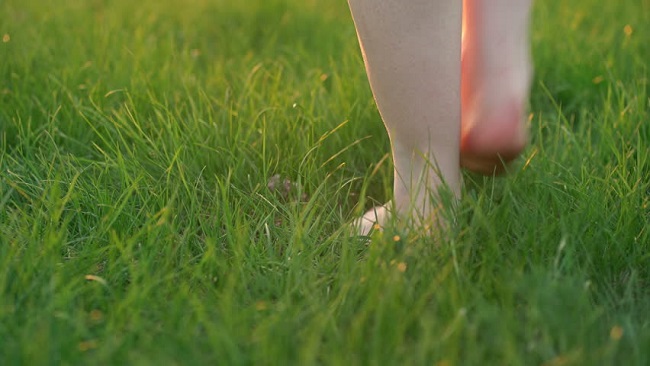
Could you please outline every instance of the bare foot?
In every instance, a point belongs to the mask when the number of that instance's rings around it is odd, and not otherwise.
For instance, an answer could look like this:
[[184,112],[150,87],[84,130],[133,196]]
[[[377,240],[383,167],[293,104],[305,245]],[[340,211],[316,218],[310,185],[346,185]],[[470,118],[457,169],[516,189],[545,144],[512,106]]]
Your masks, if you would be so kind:
[[381,206],[371,210],[355,223],[360,233],[365,234],[377,225],[383,226],[392,212],[400,225],[409,228],[437,224],[438,218],[431,198],[439,193],[444,183],[457,196],[460,191],[460,136],[461,105],[460,100],[461,66],[458,58],[461,53],[461,21],[462,5],[459,1],[403,0],[348,0],[356,28],[370,84],[377,106],[390,137],[394,167],[393,204]]
[[377,230],[381,230],[388,220],[390,216],[387,208],[391,203],[387,203],[386,205],[374,207],[368,211],[361,217],[355,220],[352,225],[353,225],[354,230],[359,234],[357,235],[366,236],[370,235],[373,231]]
[[[442,213],[443,205],[439,205],[426,216],[422,216],[415,214],[411,211],[411,215],[407,216],[396,214],[401,218],[400,223],[407,231],[414,228],[423,235],[429,236],[433,236],[441,233],[448,229],[450,223],[447,221],[447,217]],[[368,236],[376,231],[383,231],[394,213],[390,210],[393,209],[391,200],[382,206],[376,206],[367,211],[363,216],[355,220],[352,224],[354,231],[361,236]]]
[[461,145],[461,166],[475,172],[488,175],[501,173],[505,168],[504,164],[516,158],[526,146],[528,138],[525,117],[525,111],[529,92],[532,68],[530,59],[528,29],[530,5],[530,0],[494,0],[487,2],[480,0],[464,0],[463,23],[461,96],[462,112]]

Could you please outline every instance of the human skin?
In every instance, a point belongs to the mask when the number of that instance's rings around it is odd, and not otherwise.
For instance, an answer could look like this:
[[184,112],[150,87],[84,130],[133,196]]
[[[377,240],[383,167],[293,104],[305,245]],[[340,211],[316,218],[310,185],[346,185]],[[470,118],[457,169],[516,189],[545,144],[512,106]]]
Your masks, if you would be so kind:
[[394,167],[393,204],[371,210],[359,222],[361,233],[368,233],[375,223],[383,224],[388,209],[400,217],[416,218],[422,222],[432,221],[436,203],[428,197],[446,184],[455,195],[460,195],[460,130],[461,42],[462,2],[455,0],[381,0],[348,0],[356,27],[369,81],[380,113],[390,138]]
[[529,88],[531,72],[527,33],[531,0],[466,0],[462,3],[456,0],[349,0],[371,88],[390,139],[394,166],[394,193],[392,202],[372,209],[354,224],[361,234],[368,234],[376,224],[382,225],[391,213],[430,227],[443,224],[437,215],[440,193],[444,188],[459,198],[461,185],[461,166],[483,174],[494,174],[503,170],[504,164],[517,156],[526,145],[527,136],[523,117]]
[[525,147],[528,139],[525,121],[525,114],[532,74],[532,66],[529,47],[529,19],[532,0],[464,0],[463,23],[461,92],[462,114],[461,145],[461,165],[469,170],[488,175],[501,173],[507,163],[517,157]]

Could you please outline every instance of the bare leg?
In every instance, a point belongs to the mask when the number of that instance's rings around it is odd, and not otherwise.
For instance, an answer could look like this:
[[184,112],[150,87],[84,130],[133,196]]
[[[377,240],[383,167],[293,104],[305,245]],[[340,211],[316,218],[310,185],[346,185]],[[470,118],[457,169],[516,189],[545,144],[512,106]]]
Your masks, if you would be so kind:
[[529,16],[532,0],[464,0],[463,22],[462,81],[462,121],[461,164],[470,170],[489,175],[500,172],[504,167],[502,162],[507,162],[517,157],[527,144],[527,133],[524,115],[529,92],[532,69],[529,51]]
[[[377,105],[390,137],[395,171],[394,192],[394,206],[399,217],[428,221],[422,224],[432,224],[438,221],[435,215],[436,203],[430,201],[430,195],[435,196],[444,183],[458,196],[460,189],[460,75],[462,4],[456,0],[348,0],[355,23],[370,83]],[[378,219],[380,226],[387,216],[386,206],[372,210],[356,223],[363,235],[370,230]]]

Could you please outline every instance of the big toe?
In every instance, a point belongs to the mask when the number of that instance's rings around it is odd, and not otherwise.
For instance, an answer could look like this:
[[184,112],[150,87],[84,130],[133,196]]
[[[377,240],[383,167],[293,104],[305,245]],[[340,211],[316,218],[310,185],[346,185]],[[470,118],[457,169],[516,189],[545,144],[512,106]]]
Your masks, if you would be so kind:
[[355,220],[352,225],[354,229],[359,235],[363,236],[367,236],[371,234],[374,230],[381,230],[388,220],[390,216],[390,214],[387,209],[387,205],[380,206],[374,207],[366,212],[363,216]]

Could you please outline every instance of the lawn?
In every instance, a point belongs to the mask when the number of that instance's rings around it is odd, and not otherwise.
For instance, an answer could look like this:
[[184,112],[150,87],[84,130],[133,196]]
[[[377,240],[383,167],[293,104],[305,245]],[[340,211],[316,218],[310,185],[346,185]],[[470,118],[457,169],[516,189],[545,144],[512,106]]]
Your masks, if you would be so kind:
[[648,61],[650,57],[650,1],[546,0],[536,2],[532,38],[536,70],[530,105],[531,144],[506,177],[493,179],[466,175],[462,199],[455,214],[458,226],[439,242],[392,226],[368,239],[353,236],[346,224],[374,203],[389,200],[392,178],[388,139],[373,101],[346,2],[318,0],[197,0],[87,1],[3,0],[0,7],[0,365],[245,365],[329,364],[424,365],[649,365],[650,357],[650,97]]

